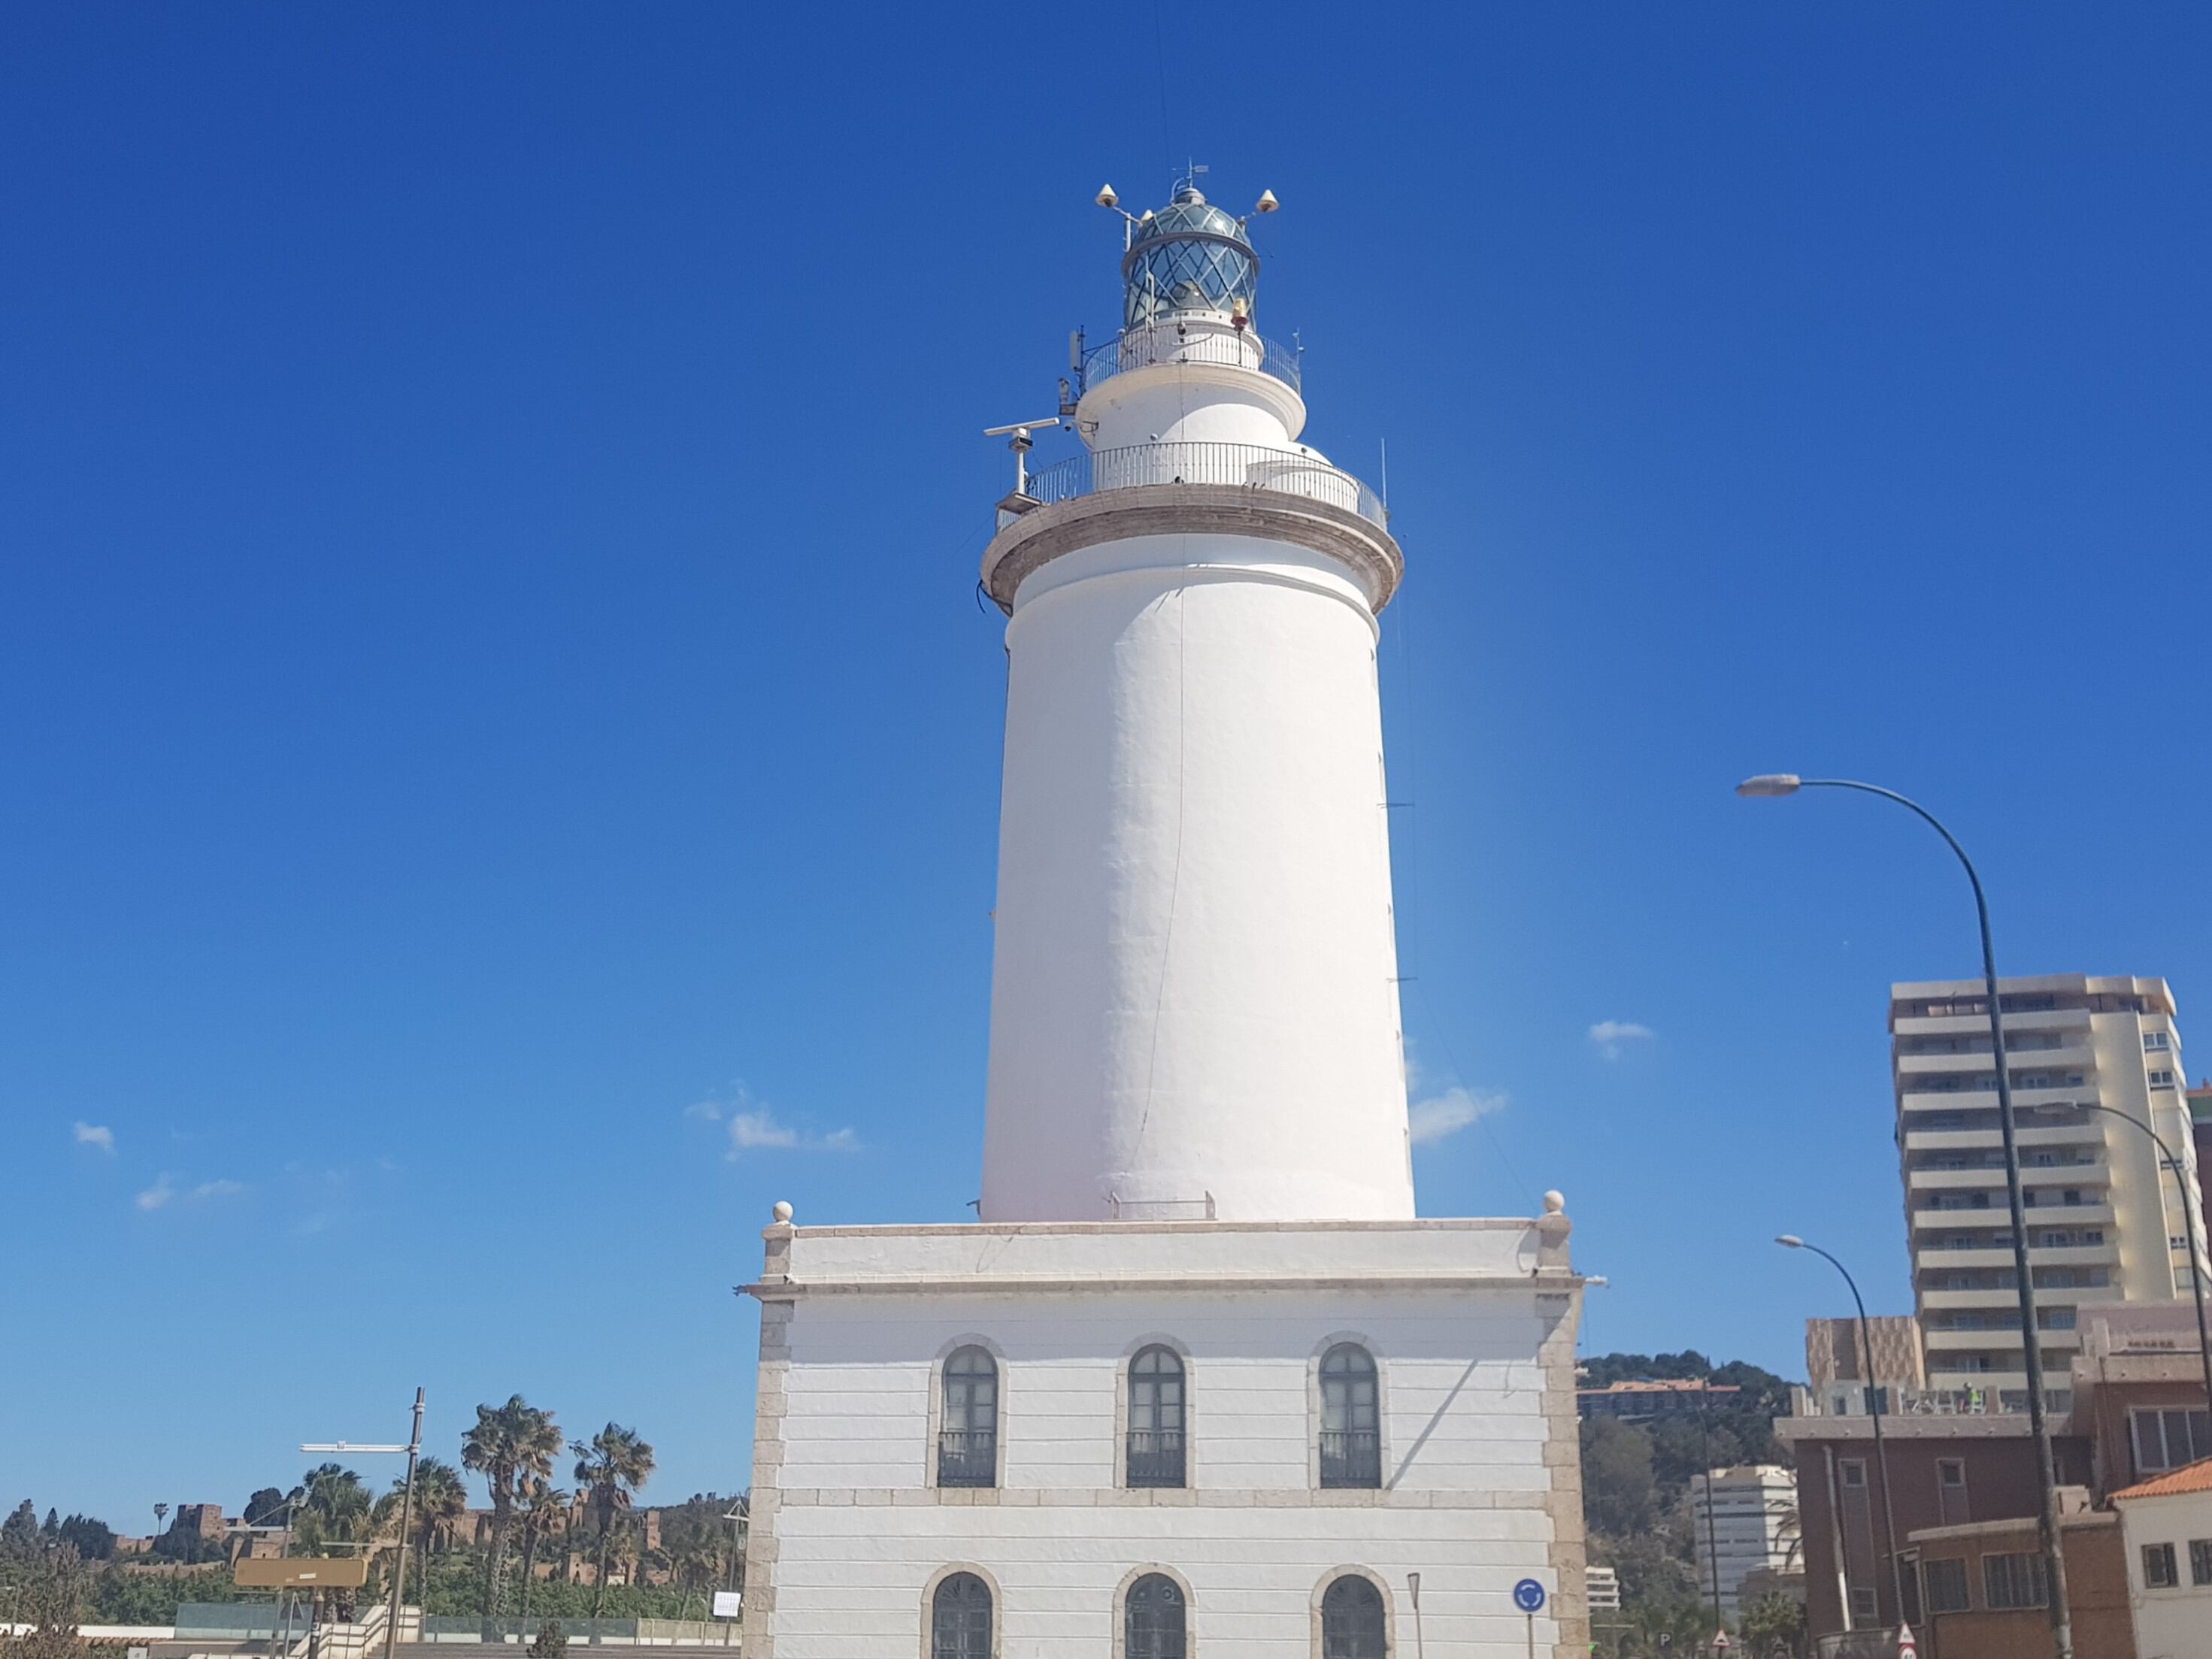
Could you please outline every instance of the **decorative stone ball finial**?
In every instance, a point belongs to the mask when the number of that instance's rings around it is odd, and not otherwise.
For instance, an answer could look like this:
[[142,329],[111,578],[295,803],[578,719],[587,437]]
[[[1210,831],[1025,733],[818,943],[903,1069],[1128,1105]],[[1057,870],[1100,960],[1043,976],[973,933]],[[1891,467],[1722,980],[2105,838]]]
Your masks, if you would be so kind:
[[1565,1196],[1559,1191],[1554,1189],[1545,1192],[1542,1200],[1544,1213],[1548,1216],[1563,1214],[1565,1210]]
[[780,1224],[787,1224],[791,1222],[793,1213],[793,1205],[787,1201],[779,1201],[774,1205],[772,1212],[775,1222]]

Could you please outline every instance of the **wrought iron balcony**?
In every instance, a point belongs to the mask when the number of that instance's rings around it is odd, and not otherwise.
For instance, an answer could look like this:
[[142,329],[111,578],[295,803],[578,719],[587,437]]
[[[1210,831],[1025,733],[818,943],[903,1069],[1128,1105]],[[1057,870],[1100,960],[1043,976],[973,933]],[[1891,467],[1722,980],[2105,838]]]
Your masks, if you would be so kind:
[[1378,1431],[1374,1430],[1322,1431],[1319,1436],[1321,1486],[1326,1488],[1376,1488],[1382,1485]]
[[1181,1488],[1187,1483],[1184,1435],[1181,1430],[1147,1431],[1128,1430],[1127,1439],[1127,1483],[1130,1487]]
[[1024,492],[1028,501],[1042,506],[1115,489],[1160,484],[1211,484],[1298,496],[1346,510],[1387,528],[1387,516],[1381,498],[1357,477],[1297,451],[1229,442],[1164,441],[1079,453],[1028,476]]
[[940,1487],[991,1487],[996,1484],[996,1435],[994,1430],[943,1430],[939,1436],[937,1485]]

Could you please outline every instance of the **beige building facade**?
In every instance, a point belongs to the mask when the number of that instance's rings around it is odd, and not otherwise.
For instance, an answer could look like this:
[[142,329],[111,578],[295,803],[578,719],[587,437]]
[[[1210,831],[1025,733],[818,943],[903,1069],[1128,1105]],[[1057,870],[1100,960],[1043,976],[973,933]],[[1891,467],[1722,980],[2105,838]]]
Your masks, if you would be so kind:
[[[2173,997],[2163,979],[2065,975],[2004,979],[1999,988],[2026,1200],[2039,1331],[2047,1380],[2063,1411],[2079,1351],[2081,1309],[2114,1303],[2169,1304],[2189,1297],[2189,1251],[2203,1239]],[[2000,1402],[2024,1397],[2026,1376],[1985,992],[1980,980],[1894,984],[1889,1020],[1907,1225],[1929,1387]],[[2153,1127],[2184,1164],[2179,1177],[2166,1170],[2151,1138],[2110,1113]]]

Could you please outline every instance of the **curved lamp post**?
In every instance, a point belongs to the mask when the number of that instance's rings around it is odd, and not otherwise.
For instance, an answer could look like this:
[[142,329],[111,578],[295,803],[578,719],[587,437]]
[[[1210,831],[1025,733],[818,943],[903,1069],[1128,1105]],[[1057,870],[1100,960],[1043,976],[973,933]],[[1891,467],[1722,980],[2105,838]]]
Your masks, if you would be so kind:
[[1885,1534],[1901,1638],[1910,1636],[1905,1622],[1905,1569],[1898,1549],[1889,1468],[1882,1431],[1879,1384],[1874,1376],[1874,1356],[1867,1315],[1856,1280],[1840,1261],[1826,1250],[1793,1234],[1778,1236],[1775,1242],[1786,1249],[1808,1250],[1827,1261],[1843,1276],[1855,1302],[1861,1349],[1865,1356],[1867,1395],[1872,1423],[1878,1475],[1881,1482]]
[[2185,1167],[2163,1139],[2149,1124],[2112,1108],[2092,1103],[2076,1103],[2081,1109],[2114,1117],[2146,1133],[2158,1147],[2166,1168],[2173,1173],[2181,1193],[2185,1224],[2189,1230],[2187,1243],[2193,1300],[2199,1339],[2199,1357],[2203,1368],[2208,1410],[2212,1412],[2212,1338],[2207,1335],[2206,1291],[2198,1260],[2198,1237],[2196,1216],[2191,1212]]
[[2042,1501],[2038,1528],[2046,1574],[2049,1617],[2053,1633],[2056,1659],[2075,1659],[2061,1546],[2056,1460],[2047,1418],[2013,1106],[1988,906],[1979,876],[1961,846],[1938,818],[1907,796],[1879,786],[1849,780],[1803,778],[1795,775],[1764,775],[1747,779],[1735,789],[1740,797],[1773,798],[1792,795],[1805,788],[1833,787],[1878,796],[1910,810],[1938,833],[1960,862],[1970,882],[1978,911],[2020,1306],[2028,1412],[2037,1452]]

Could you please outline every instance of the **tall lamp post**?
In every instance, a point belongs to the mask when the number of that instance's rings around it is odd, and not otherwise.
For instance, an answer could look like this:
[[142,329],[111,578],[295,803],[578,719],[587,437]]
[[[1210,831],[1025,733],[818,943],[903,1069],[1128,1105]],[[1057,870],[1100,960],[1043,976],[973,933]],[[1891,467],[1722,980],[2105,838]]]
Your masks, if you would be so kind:
[[2191,1210],[2185,1166],[2152,1126],[2113,1108],[2091,1103],[2076,1103],[2083,1109],[2118,1119],[2147,1134],[2159,1148],[2165,1167],[2174,1174],[2182,1198],[2185,1224],[2189,1230],[2187,1242],[2192,1294],[2209,1411],[2212,1411],[2212,1336],[2208,1336],[2206,1290],[2198,1258],[2197,1216]]
[[2047,1582],[2047,1603],[2057,1659],[2074,1659],[2075,1651],[2061,1545],[2056,1460],[2047,1417],[2014,1113],[1988,906],[1978,872],[1958,841],[1932,813],[1906,796],[1881,787],[1851,780],[1802,778],[1796,775],[1765,775],[1749,778],[1736,787],[1738,795],[1756,798],[1789,797],[1807,787],[1836,787],[1881,797],[1910,810],[1936,831],[1956,856],[1968,877],[1978,911],[2021,1316],[2028,1411],[2037,1452],[2042,1499],[2039,1531]]
[[385,1659],[395,1659],[397,1631],[402,1608],[401,1596],[408,1562],[413,1488],[420,1449],[424,1399],[424,1390],[418,1386],[414,1404],[410,1442],[402,1444],[368,1444],[343,1442],[306,1443],[301,1447],[301,1453],[404,1455],[408,1458],[404,1484],[398,1556],[389,1600],[385,1644]]
[[1809,1250],[1827,1261],[1843,1277],[1854,1299],[1861,1349],[1865,1357],[1867,1393],[1883,1509],[1884,1529],[1897,1612],[1900,1650],[1910,1639],[1911,1633],[1905,1620],[1905,1571],[1898,1547],[1890,1474],[1881,1424],[1881,1391],[1874,1373],[1873,1346],[1863,1300],[1852,1276],[1839,1260],[1826,1249],[1794,1235],[1779,1235],[1775,1243],[1787,1249]]

